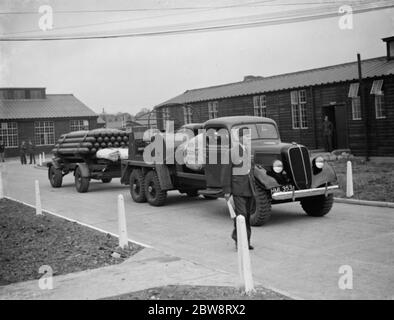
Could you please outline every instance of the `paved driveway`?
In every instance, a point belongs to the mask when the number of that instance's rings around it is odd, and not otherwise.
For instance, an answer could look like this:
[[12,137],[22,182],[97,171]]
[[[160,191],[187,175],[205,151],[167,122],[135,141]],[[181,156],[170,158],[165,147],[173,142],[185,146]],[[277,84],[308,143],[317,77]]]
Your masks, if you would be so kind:
[[[272,218],[266,226],[252,229],[252,242],[255,246],[255,250],[251,252],[253,276],[268,288],[278,289],[295,297],[317,299],[394,299],[394,210],[389,208],[380,208],[342,204],[337,203],[329,214],[322,218],[313,218],[305,215],[298,203],[274,205]],[[121,186],[118,179],[109,184],[91,182],[90,193],[82,194],[75,192],[72,175],[65,177],[62,189],[54,189],[50,187],[46,171],[8,162],[3,169],[6,195],[34,205],[34,179],[40,180],[43,208],[117,234],[117,194],[125,195],[129,238],[145,243],[171,254],[212,267],[234,273],[234,278],[238,277],[237,256],[230,235],[232,228],[232,223],[223,200],[191,199],[176,192],[170,192],[166,206],[157,208],[144,204],[134,203],[131,199],[127,187]],[[353,290],[342,290],[338,288],[339,268],[343,265],[351,266],[353,273]]]

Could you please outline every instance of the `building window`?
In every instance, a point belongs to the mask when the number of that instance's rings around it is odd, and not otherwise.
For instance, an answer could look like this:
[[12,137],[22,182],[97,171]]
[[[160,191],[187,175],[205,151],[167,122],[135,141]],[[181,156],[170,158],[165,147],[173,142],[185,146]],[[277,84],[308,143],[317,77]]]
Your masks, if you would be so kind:
[[360,102],[360,98],[358,94],[359,90],[359,83],[351,83],[349,88],[348,97],[352,99],[352,120],[360,120],[362,119],[361,106]]
[[167,121],[171,120],[170,119],[170,112],[169,108],[162,108],[162,114],[163,128],[166,129],[166,125]]
[[23,99],[27,98],[25,96],[25,90],[19,89],[18,90],[14,90],[14,99]]
[[255,96],[253,97],[254,111],[254,115],[257,116],[261,117],[265,117],[267,116],[266,107],[266,96],[264,95],[260,95],[262,96]]
[[89,121],[87,120],[70,120],[70,131],[76,131],[85,130],[89,130]]
[[370,93],[372,95],[374,95],[375,115],[376,119],[382,119],[386,118],[385,114],[384,105],[384,95],[382,89],[383,84],[383,80],[374,80],[373,83]]
[[208,109],[209,119],[217,118],[218,116],[218,101],[210,101],[212,102],[208,102]]
[[375,113],[376,119],[382,119],[386,118],[384,110],[384,95],[382,94],[378,95],[375,95]]
[[54,122],[46,121],[38,121],[40,122],[35,122],[35,141],[36,145],[53,145],[55,141]]
[[43,98],[42,93],[42,91],[41,90],[33,89],[31,90],[30,91],[30,99],[41,99]]
[[184,119],[184,124],[187,124],[192,123],[192,108],[189,106],[185,106],[183,107]]
[[3,142],[4,143],[5,147],[18,147],[18,127],[16,122],[6,122],[4,123],[0,123],[0,138]]
[[360,97],[356,97],[352,98],[352,119],[355,120],[361,120],[362,118],[361,110]]
[[306,94],[305,90],[300,90],[298,91],[291,91],[291,103],[292,123],[293,129],[307,129],[308,127],[307,115],[306,100]]

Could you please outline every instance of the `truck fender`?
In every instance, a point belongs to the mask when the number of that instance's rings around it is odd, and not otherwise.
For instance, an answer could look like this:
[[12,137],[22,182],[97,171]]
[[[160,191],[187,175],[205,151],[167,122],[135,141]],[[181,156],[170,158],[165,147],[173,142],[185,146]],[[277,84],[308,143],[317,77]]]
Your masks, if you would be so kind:
[[255,180],[261,184],[266,190],[270,190],[272,188],[280,186],[280,184],[272,177],[268,175],[267,176],[267,171],[261,166],[258,165],[254,167],[254,176]]
[[173,184],[171,178],[170,172],[168,166],[164,164],[156,164],[155,167],[159,180],[160,186],[162,190],[169,190],[173,189]]
[[122,163],[121,168],[121,180],[120,180],[122,184],[129,185],[130,181],[130,176],[133,169],[131,166]]
[[74,171],[74,176],[75,174],[75,169],[76,171],[77,167],[79,167],[82,175],[82,177],[87,178],[91,177],[90,176],[90,171],[88,165],[85,163],[77,163]]
[[327,183],[332,184],[336,184],[337,182],[337,177],[335,172],[331,165],[325,162],[324,166],[320,172],[312,175],[312,183],[311,188],[316,188],[326,184]]

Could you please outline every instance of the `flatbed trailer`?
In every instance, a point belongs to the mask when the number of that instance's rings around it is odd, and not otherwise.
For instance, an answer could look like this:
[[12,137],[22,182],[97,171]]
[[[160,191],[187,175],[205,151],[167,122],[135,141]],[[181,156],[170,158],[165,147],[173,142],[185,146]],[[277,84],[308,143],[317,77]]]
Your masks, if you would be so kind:
[[52,161],[47,163],[48,171],[48,178],[52,187],[55,188],[60,188],[62,185],[63,177],[71,172],[74,176],[76,190],[81,193],[86,193],[89,189],[90,180],[100,180],[104,183],[110,183],[113,178],[121,178],[121,165],[120,160],[114,162],[109,160],[86,157],[82,155],[77,155],[73,158],[67,158],[55,157]]

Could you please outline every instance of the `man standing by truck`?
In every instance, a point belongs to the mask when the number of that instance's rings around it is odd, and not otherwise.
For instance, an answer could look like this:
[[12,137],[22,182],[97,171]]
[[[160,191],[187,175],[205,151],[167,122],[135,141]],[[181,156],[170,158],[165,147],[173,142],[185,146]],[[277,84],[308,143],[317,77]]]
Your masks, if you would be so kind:
[[[238,155],[240,156],[238,160],[242,159],[249,163],[241,163],[242,161],[233,160],[233,171],[231,183],[233,185],[231,186],[234,203],[234,210],[236,215],[243,215],[245,219],[249,248],[251,250],[255,249],[250,243],[251,235],[250,216],[252,212],[253,198],[255,193],[253,175],[253,165],[251,159],[250,152],[251,152],[247,146],[248,145],[245,140],[248,136],[246,136],[246,132],[250,130],[248,127],[243,127],[239,129],[239,142],[235,144],[234,148],[238,148]],[[232,238],[235,242],[237,247],[237,238],[236,219],[234,219],[234,229],[232,233]],[[240,167],[242,164],[243,170],[234,170]]]
[[0,139],[0,160],[1,162],[5,162],[5,155],[4,157],[5,150],[5,146],[1,138]]

